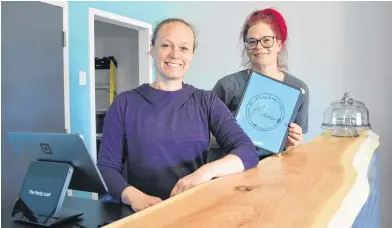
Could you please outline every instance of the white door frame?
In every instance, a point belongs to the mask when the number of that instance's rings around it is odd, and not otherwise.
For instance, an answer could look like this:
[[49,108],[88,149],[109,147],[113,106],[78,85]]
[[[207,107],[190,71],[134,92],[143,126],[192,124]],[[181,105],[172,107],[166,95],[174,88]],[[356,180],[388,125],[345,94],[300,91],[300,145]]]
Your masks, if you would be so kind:
[[95,83],[95,36],[94,38],[95,27],[94,23],[96,20],[136,30],[138,30],[138,39],[139,51],[138,55],[139,59],[139,84],[147,83],[151,83],[153,79],[152,74],[152,62],[150,57],[148,54],[150,47],[150,39],[152,32],[152,24],[147,23],[130,18],[93,8],[89,7],[89,16],[88,20],[89,32],[89,81],[90,103],[90,132],[91,146],[90,151],[93,158],[96,162],[97,157],[96,144],[96,116]]
[[71,131],[70,124],[70,98],[69,77],[69,55],[68,34],[68,2],[62,1],[41,1],[39,2],[45,3],[63,8],[63,30],[65,33],[65,44],[63,48],[63,57],[64,79],[64,100],[65,130],[67,134]]

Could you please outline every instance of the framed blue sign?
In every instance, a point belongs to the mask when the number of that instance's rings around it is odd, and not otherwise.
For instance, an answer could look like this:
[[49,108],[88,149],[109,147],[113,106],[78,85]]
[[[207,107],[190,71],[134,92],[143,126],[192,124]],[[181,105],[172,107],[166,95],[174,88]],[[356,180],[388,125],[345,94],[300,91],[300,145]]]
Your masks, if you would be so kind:
[[250,72],[249,78],[247,83],[235,116],[238,123],[250,138],[256,147],[263,149],[275,154],[283,151],[287,141],[289,123],[293,121],[297,114],[303,90],[286,84],[285,83],[255,72]]

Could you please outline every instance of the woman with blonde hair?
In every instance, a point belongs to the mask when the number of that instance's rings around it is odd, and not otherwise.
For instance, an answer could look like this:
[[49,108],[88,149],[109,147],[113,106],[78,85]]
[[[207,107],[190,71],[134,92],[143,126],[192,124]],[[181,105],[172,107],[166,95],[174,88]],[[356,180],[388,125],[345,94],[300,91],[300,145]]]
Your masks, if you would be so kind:
[[[249,138],[237,123],[229,110],[213,92],[199,89],[183,82],[184,76],[188,70],[193,57],[196,46],[195,35],[193,27],[182,19],[170,18],[159,23],[153,34],[151,42],[151,53],[156,71],[156,81],[150,84],[144,84],[132,90],[118,94],[109,109],[104,121],[103,133],[97,165],[108,187],[109,193],[114,200],[130,205],[135,212],[139,211],[149,207],[217,177],[238,173],[256,166],[258,162],[256,149]],[[206,154],[210,139],[210,131],[216,138],[220,145],[229,151],[228,155],[211,163],[205,163]],[[124,155],[127,161],[128,179],[124,178],[121,174],[123,167]]]

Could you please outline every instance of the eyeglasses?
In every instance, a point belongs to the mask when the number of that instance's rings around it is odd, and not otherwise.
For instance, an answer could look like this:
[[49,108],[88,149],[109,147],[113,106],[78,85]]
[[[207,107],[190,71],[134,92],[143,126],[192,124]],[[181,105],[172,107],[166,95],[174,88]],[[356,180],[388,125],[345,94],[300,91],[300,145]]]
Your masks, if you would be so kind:
[[265,48],[271,48],[274,44],[275,37],[273,36],[265,36],[258,40],[253,38],[246,39],[245,42],[245,47],[249,50],[256,49],[257,46],[260,41],[261,46]]

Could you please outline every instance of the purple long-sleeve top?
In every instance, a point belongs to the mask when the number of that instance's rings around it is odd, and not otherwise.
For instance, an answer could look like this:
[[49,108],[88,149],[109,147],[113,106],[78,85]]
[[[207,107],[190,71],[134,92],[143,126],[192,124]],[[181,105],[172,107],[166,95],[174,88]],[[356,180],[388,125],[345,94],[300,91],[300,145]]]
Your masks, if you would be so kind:
[[[179,179],[195,171],[204,164],[210,138],[210,130],[216,138],[218,143],[232,154],[237,155],[242,161],[246,170],[256,166],[259,160],[254,146],[249,138],[238,124],[227,107],[213,92],[201,90],[187,84],[183,84],[183,89],[176,91],[164,91],[155,89],[148,84],[143,84],[136,89],[118,94],[106,114],[97,165],[107,185],[110,195],[116,200],[121,201],[121,193],[127,186],[132,186],[147,194],[165,199],[169,197],[172,189]],[[127,158],[128,181],[121,175],[124,154]]]

